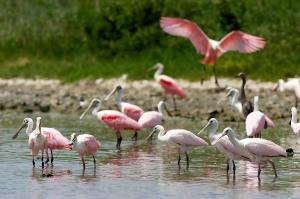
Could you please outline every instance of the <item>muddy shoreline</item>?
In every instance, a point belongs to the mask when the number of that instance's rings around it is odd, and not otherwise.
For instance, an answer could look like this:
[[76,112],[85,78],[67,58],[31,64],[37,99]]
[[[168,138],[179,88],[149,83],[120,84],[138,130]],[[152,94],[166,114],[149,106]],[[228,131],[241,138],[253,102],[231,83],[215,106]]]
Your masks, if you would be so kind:
[[[156,108],[156,104],[162,99],[162,90],[159,84],[153,80],[133,81],[124,81],[120,78],[106,80],[100,79],[95,81],[89,80],[83,80],[77,83],[67,84],[62,83],[58,80],[41,80],[10,79],[8,80],[0,79],[0,87],[1,91],[0,98],[0,110],[4,112],[21,112],[29,114],[35,112],[49,112],[71,114],[75,113],[80,115],[88,104],[89,100],[95,97],[102,99],[118,84],[121,84],[126,88],[123,100],[140,106],[146,110],[152,110]],[[238,113],[230,106],[226,94],[226,90],[220,90],[216,89],[212,79],[207,81],[202,85],[198,82],[191,82],[184,80],[178,80],[187,93],[189,99],[183,100],[177,100],[178,112],[172,112],[173,116],[205,120],[213,116],[223,121],[236,121],[240,120]],[[247,96],[252,99],[256,95],[260,95],[260,109],[274,119],[285,118],[290,118],[290,109],[294,104],[294,99],[292,95],[273,91],[275,83],[249,80],[246,86]],[[221,86],[229,86],[239,88],[241,83],[239,80],[219,79]],[[103,103],[103,109],[112,109],[116,108],[112,97],[112,101]],[[166,103],[171,111],[173,107],[173,102],[171,98],[168,98]]]

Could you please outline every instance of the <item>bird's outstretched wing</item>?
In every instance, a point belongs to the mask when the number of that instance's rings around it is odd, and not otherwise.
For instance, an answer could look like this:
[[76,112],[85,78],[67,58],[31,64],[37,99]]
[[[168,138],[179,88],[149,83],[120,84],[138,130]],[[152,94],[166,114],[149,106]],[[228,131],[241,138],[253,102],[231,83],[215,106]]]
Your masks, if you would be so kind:
[[222,38],[219,45],[220,51],[218,55],[219,56],[228,51],[238,51],[242,53],[251,53],[259,50],[263,48],[264,48],[265,44],[264,38],[255,36],[239,31],[232,31]]
[[196,49],[198,53],[200,53],[204,56],[209,46],[209,39],[207,36],[201,29],[198,25],[191,21],[185,19],[166,17],[162,17],[160,21],[160,27],[167,33],[175,36],[179,36],[187,38],[190,40]]

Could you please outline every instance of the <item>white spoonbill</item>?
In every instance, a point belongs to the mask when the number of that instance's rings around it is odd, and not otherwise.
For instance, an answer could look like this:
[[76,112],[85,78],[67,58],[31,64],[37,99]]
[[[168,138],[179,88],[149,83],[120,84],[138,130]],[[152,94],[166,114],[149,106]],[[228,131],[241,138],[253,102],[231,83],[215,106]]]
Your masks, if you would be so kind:
[[243,151],[249,154],[249,157],[251,157],[251,161],[258,164],[258,175],[257,173],[258,178],[260,177],[261,169],[261,164],[264,163],[269,163],[272,165],[274,172],[275,177],[277,177],[277,173],[274,162],[273,163],[272,158],[279,157],[287,157],[288,155],[285,149],[271,141],[265,139],[259,138],[247,138],[240,140],[238,140],[235,136],[234,131],[229,127],[228,127],[224,129],[222,134],[217,140],[212,143],[216,144],[222,137],[227,135],[228,136],[231,143],[235,146],[236,150]]
[[286,81],[285,81],[282,79],[278,80],[278,82],[274,90],[278,90],[277,89],[281,92],[287,91],[288,93],[292,93],[294,95],[295,99],[295,106],[296,108],[300,99],[300,79],[298,78],[290,78]]
[[180,167],[181,156],[180,155],[181,153],[185,153],[186,157],[187,165],[187,169],[189,166],[189,157],[187,151],[188,151],[194,148],[199,147],[208,146],[208,143],[204,140],[193,133],[184,129],[173,129],[166,132],[165,131],[164,127],[160,125],[156,125],[153,129],[152,133],[149,135],[147,139],[148,139],[153,136],[154,133],[158,133],[158,140],[160,141],[167,142],[175,144],[178,148],[178,166]]
[[296,135],[300,136],[300,123],[297,122],[297,111],[296,107],[292,107],[291,110],[292,116],[291,123],[291,127],[293,131]]
[[[235,146],[231,143],[228,137],[223,137],[216,142],[214,146],[215,147],[224,155],[227,161],[227,173],[228,175],[230,161],[232,161],[232,165],[234,173],[235,174],[236,169],[234,160],[244,160],[249,161],[250,159],[249,155],[243,151],[237,150]],[[221,135],[221,133],[217,134],[218,127],[218,123],[217,119],[213,118],[211,118],[206,125],[198,134],[200,134],[207,129],[207,130],[211,144],[212,143],[218,139]]]
[[219,85],[216,74],[215,70],[215,66],[218,58],[225,53],[229,51],[237,51],[241,53],[252,53],[261,49],[265,47],[265,42],[263,38],[251,35],[241,31],[232,31],[229,33],[219,41],[213,40],[209,38],[197,24],[193,22],[186,19],[166,17],[162,17],[160,21],[160,27],[167,33],[171,35],[187,38],[191,41],[193,45],[196,49],[198,53],[204,55],[204,59],[202,60],[202,64],[213,65],[213,71],[215,79],[215,83],[219,88]]
[[101,143],[92,135],[88,134],[84,134],[78,135],[76,133],[72,133],[74,134],[71,134],[71,144],[75,150],[79,153],[82,162],[83,168],[84,171],[85,169],[85,165],[84,156],[87,155],[92,155],[94,164],[94,169],[96,166],[96,162],[95,157],[97,150],[101,147]]

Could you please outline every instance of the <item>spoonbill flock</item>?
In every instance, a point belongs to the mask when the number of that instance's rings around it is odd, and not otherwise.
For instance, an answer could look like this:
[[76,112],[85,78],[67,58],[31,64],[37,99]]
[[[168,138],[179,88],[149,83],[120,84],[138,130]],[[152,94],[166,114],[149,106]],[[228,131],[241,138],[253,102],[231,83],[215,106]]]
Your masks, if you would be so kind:
[[[228,175],[232,163],[232,168],[235,176],[236,166],[235,161],[247,161],[258,165],[257,177],[261,176],[261,165],[267,163],[271,165],[273,169],[275,177],[277,177],[277,171],[274,163],[273,158],[290,156],[294,151],[290,148],[286,150],[282,147],[270,140],[261,138],[264,128],[274,128],[275,124],[268,116],[259,109],[259,97],[255,95],[253,104],[247,97],[245,89],[246,81],[246,73],[239,73],[235,78],[240,78],[242,82],[240,90],[230,87],[227,90],[227,95],[231,106],[238,111],[239,115],[245,122],[245,138],[241,140],[235,137],[235,131],[230,127],[226,127],[222,132],[218,132],[219,123],[216,118],[210,118],[208,122],[197,134],[185,129],[166,129],[162,126],[163,122],[166,118],[165,112],[169,112],[166,106],[166,98],[169,94],[173,98],[174,110],[177,110],[176,97],[183,99],[187,98],[187,94],[177,81],[170,77],[162,74],[164,67],[161,62],[148,69],[155,70],[154,79],[159,83],[163,90],[163,100],[159,101],[157,105],[157,110],[146,111],[138,105],[123,101],[124,89],[121,85],[117,85],[107,96],[102,99],[95,98],[91,100],[88,106],[79,118],[81,121],[91,108],[92,110],[92,115],[96,116],[97,120],[112,130],[116,137],[116,149],[121,151],[122,135],[123,131],[130,131],[134,133],[133,140],[137,141],[139,131],[152,129],[146,140],[151,139],[156,132],[157,134],[157,140],[174,145],[178,151],[178,155],[177,164],[180,169],[182,153],[186,158],[186,167],[189,168],[190,164],[190,158],[188,154],[191,149],[209,147],[208,142],[199,135],[204,136],[203,132],[207,131],[210,145],[216,149],[225,156]],[[215,78],[215,84],[219,86],[215,70],[215,66],[218,58],[226,52],[231,51],[237,51],[241,53],[252,53],[265,47],[265,42],[263,38],[255,36],[239,31],[232,31],[219,41],[211,40],[194,22],[184,19],[166,17],[162,17],[160,23],[161,28],[167,33],[173,35],[188,38],[192,43],[198,52],[204,56],[202,64],[213,65],[213,70]],[[33,120],[30,118],[25,118],[19,130],[13,135],[13,139],[17,138],[22,129],[27,126],[26,133],[28,136],[28,146],[31,151],[33,167],[35,164],[35,158],[41,150],[42,167],[50,161],[53,165],[53,150],[73,150],[77,151],[82,162],[83,171],[86,168],[84,156],[89,155],[93,157],[94,169],[96,166],[96,153],[101,147],[101,142],[94,136],[90,134],[80,134],[72,133],[70,141],[57,130],[53,128],[42,127],[42,117],[36,117],[36,129],[33,131]],[[296,98],[295,107],[291,108],[292,115],[291,128],[296,135],[300,135],[300,123],[297,123],[297,111],[296,107],[300,98],[300,87],[299,79],[292,79],[286,82],[280,79],[275,89],[292,92]],[[115,95],[115,103],[119,110],[102,110],[112,95]],[[44,163],[44,152],[47,158]],[[49,160],[49,150],[51,154],[51,159]]]

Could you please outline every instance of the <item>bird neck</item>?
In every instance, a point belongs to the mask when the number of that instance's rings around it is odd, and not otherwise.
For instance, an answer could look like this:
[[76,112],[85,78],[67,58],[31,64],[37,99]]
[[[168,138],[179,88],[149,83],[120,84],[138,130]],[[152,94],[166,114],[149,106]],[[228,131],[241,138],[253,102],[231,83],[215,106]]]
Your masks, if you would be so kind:
[[233,92],[235,93],[231,96],[230,97],[230,102],[233,106],[234,105],[239,102],[238,101],[239,93],[237,92]]
[[39,135],[41,134],[41,121],[39,120],[37,120],[35,132]]
[[162,74],[163,70],[163,66],[159,66],[154,74],[154,79],[157,80],[158,80],[159,76]]
[[254,107],[253,111],[259,111],[258,98],[258,96],[255,96],[254,99]]
[[123,90],[119,90],[116,94],[115,99],[116,102],[120,109],[120,105],[122,101],[123,94]]
[[164,111],[163,105],[164,107],[163,103],[159,103],[158,106],[158,112],[162,114],[163,116],[163,109]]
[[165,134],[165,130],[163,129],[161,129],[158,135],[158,140],[163,141],[168,141],[167,136]]
[[239,141],[233,134],[229,134],[227,135],[231,143],[236,147],[240,148],[242,151],[244,149],[242,144],[240,143],[240,139]]
[[100,111],[101,105],[97,105],[94,109],[93,108],[92,115],[97,116],[98,116],[98,112]]
[[212,140],[214,139],[214,135],[216,134],[218,127],[218,125],[212,125],[214,126],[209,126],[207,131],[208,133],[209,139]]
[[33,130],[33,121],[29,121],[27,125],[26,132],[26,133],[29,137],[30,132],[31,134]]

